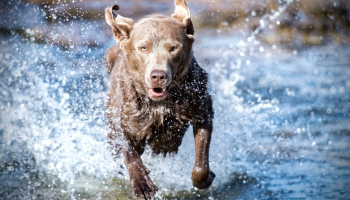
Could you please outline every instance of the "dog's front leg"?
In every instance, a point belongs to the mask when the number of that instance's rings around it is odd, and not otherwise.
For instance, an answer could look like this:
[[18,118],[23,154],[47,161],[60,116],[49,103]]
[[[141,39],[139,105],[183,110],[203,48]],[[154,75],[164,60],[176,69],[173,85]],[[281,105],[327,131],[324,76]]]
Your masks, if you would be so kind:
[[131,186],[133,190],[134,196],[136,199],[140,200],[147,199],[151,199],[153,195],[157,192],[158,188],[157,187],[152,181],[149,177],[148,174],[151,172],[143,165],[142,161],[138,152],[132,148],[122,148],[123,151],[125,164],[127,168],[129,173]]
[[211,170],[210,172],[209,163],[209,147],[211,138],[212,126],[210,123],[204,126],[197,127],[199,126],[194,126],[195,151],[195,162],[194,167],[192,171],[192,178],[193,186],[194,186],[200,189],[204,189],[210,186],[212,182],[215,177],[215,175]]

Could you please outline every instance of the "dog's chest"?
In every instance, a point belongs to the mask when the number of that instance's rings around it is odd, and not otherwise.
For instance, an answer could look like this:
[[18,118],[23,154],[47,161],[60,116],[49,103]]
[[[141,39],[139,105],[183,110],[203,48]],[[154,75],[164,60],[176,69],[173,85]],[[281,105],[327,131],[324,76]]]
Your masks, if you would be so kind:
[[157,125],[158,127],[161,124],[163,124],[165,119],[167,119],[167,115],[168,116],[172,115],[173,111],[172,111],[171,107],[162,106],[158,106],[156,107],[152,107],[149,112],[145,113],[145,115],[149,115],[149,118],[153,120],[153,124]]
[[159,154],[176,153],[178,148],[181,144],[182,139],[189,125],[188,121],[180,121],[175,114],[171,112],[166,115],[162,116],[162,123],[160,124],[155,123],[150,126],[149,130],[149,135],[147,135],[147,143],[152,149],[155,154]]

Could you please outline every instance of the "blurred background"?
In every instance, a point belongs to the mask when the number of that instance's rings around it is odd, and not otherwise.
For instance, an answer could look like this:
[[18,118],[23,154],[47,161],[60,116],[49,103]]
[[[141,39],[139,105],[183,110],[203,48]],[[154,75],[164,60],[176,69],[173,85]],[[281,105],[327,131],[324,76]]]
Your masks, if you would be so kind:
[[[207,29],[214,31],[219,31],[225,34],[239,34],[246,35],[261,28],[257,36],[260,41],[272,44],[280,44],[290,48],[302,48],[306,46],[323,45],[334,43],[343,44],[349,42],[349,31],[350,17],[348,0],[254,0],[250,1],[230,0],[221,0],[209,1],[204,0],[200,1],[188,1],[196,30]],[[113,4],[117,4],[121,6],[120,14],[134,19],[138,19],[146,14],[155,13],[172,14],[173,10],[172,1],[161,0],[147,1],[112,1],[104,0],[100,1],[84,0],[55,0],[51,1],[39,0],[23,0],[21,1],[2,1],[0,26],[3,34],[9,34],[14,31],[23,37],[38,42],[52,43],[67,46],[73,43],[80,45],[97,45],[103,43],[109,32],[104,20],[104,8]],[[97,34],[79,28],[82,23],[98,24],[101,31]],[[265,23],[263,29],[261,25],[261,19]],[[93,28],[97,29],[96,24]]]
[[[148,151],[142,158],[151,171],[151,176],[160,189],[154,199],[350,199],[350,0],[187,0],[195,28],[195,57],[210,76],[209,90],[213,96],[215,113],[214,130],[210,154],[210,166],[217,176],[211,187],[206,190],[198,190],[191,185],[190,175],[194,160],[193,140],[191,130],[186,134],[178,155],[168,158],[151,157]],[[127,172],[123,166],[122,158],[112,160],[107,144],[104,110],[109,78],[103,62],[104,53],[115,44],[110,27],[104,22],[104,8],[118,3],[121,15],[137,20],[145,15],[157,12],[170,16],[174,12],[173,0],[138,1],[46,0],[7,0],[0,3],[0,199],[131,199],[132,195]]]

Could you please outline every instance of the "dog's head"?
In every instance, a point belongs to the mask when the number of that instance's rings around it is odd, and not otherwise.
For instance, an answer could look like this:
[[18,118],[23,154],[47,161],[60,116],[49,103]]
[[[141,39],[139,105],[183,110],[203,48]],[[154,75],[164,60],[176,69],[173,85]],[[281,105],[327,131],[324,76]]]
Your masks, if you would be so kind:
[[190,18],[190,12],[184,0],[175,0],[175,13],[170,17],[157,14],[146,16],[135,23],[132,19],[126,18],[119,15],[115,12],[120,8],[116,5],[106,8],[105,13],[105,17],[107,22],[112,28],[115,38],[127,59],[128,65],[128,71],[132,77],[136,86],[140,90],[145,91],[149,97],[155,101],[159,101],[165,99],[169,90],[173,86],[172,82],[181,78],[186,72],[188,64],[192,58],[192,54],[191,50],[194,39],[193,35],[194,31],[193,25]]

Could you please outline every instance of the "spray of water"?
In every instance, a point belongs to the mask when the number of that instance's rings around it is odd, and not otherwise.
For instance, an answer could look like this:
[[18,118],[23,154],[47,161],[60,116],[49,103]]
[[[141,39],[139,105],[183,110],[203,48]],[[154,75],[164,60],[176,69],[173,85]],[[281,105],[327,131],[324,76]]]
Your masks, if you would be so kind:
[[278,22],[273,21],[278,18],[289,6],[293,1],[294,0],[285,0],[284,4],[283,4],[279,6],[277,11],[273,10],[272,9],[272,14],[265,14],[259,21],[259,25],[250,35],[247,39],[250,42],[256,40],[256,35],[258,34],[266,28],[271,22],[275,22],[277,24],[280,22],[276,21]]

